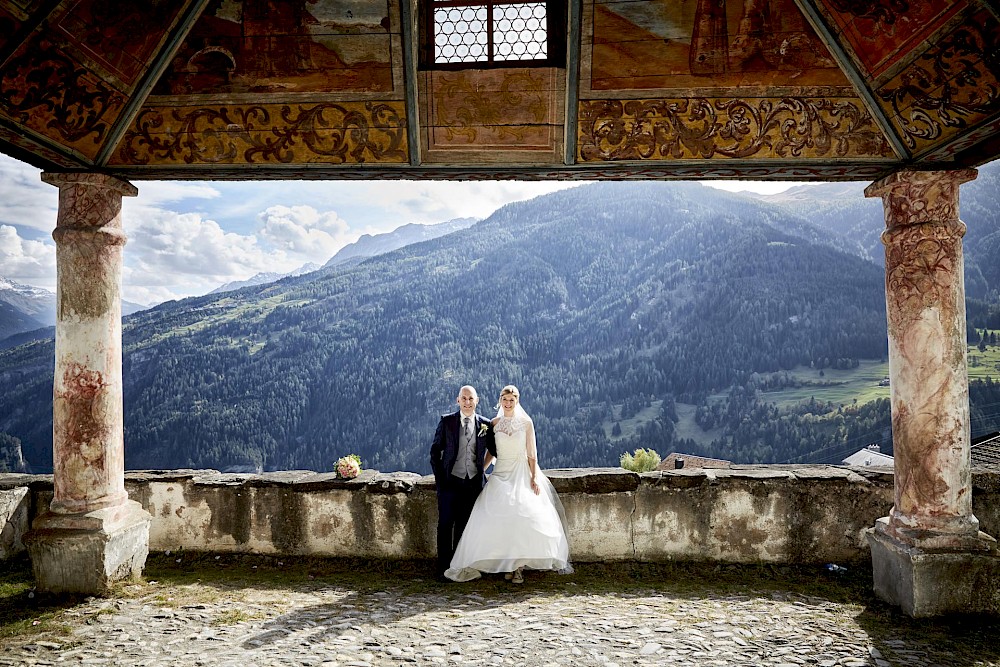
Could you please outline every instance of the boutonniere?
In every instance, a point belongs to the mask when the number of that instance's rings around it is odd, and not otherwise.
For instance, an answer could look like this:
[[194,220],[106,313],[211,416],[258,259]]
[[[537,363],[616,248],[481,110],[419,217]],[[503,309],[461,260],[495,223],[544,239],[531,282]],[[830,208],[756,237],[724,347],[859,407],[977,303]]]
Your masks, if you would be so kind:
[[479,427],[478,436],[476,437],[482,437],[487,433],[488,429],[488,424],[484,423],[481,423]]

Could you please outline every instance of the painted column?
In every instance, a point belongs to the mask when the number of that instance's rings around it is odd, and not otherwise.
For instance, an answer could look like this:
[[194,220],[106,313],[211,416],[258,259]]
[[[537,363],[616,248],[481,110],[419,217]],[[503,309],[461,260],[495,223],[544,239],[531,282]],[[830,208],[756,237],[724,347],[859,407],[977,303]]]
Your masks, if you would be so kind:
[[148,544],[149,515],[127,496],[124,484],[124,456],[121,323],[121,283],[123,247],[126,240],[121,221],[122,196],[136,196],[136,187],[119,179],[96,173],[44,173],[41,180],[59,187],[59,208],[54,238],[57,245],[57,311],[53,408],[53,444],[54,496],[48,511],[33,522],[29,546],[39,588],[47,591],[98,593],[114,580],[138,575],[144,563]]
[[57,308],[53,418],[54,497],[49,509],[55,513],[78,513],[125,503],[121,323],[121,278],[123,247],[126,241],[120,215],[122,196],[135,196],[138,190],[124,181],[97,174],[42,174],[43,181],[60,187],[57,226],[53,234],[57,247]]
[[962,245],[965,226],[958,218],[959,185],[977,177],[974,169],[947,171],[899,171],[867,187],[865,195],[883,198],[886,226],[882,236],[886,254],[886,293],[894,464],[894,505],[888,517],[877,520],[873,537],[873,559],[877,592],[915,616],[934,615],[970,605],[969,599],[954,601],[937,587],[951,587],[967,598],[971,583],[953,580],[962,572],[943,573],[938,561],[934,568],[926,568],[928,555],[966,553],[994,551],[995,541],[978,530],[980,524],[972,512],[969,399],[966,354],[966,321]]

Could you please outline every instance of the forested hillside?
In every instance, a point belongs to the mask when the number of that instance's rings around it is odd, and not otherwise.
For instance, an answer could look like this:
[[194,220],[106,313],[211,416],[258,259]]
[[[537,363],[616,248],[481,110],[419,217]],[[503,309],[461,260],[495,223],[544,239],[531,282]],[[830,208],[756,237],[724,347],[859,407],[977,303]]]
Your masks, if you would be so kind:
[[[337,267],[257,288],[171,303],[127,318],[125,328],[126,465],[130,468],[202,467],[329,470],[338,456],[358,452],[367,468],[428,472],[427,450],[439,414],[452,410],[459,385],[470,382],[479,388],[485,415],[504,383],[520,385],[524,407],[535,417],[544,467],[615,465],[624,449],[650,445],[662,453],[675,449],[743,462],[811,460],[853,434],[887,431],[888,406],[815,406],[782,413],[762,399],[757,382],[797,366],[848,368],[860,359],[880,359],[886,354],[883,272],[875,263],[843,251],[853,240],[811,224],[810,217],[779,206],[684,183],[604,183],[579,187],[505,207],[468,230],[404,248],[348,267]],[[51,465],[51,402],[52,342],[37,342],[0,353],[0,432],[18,439],[28,464],[42,470]],[[717,436],[710,445],[681,437],[675,427],[681,405],[697,405],[700,426]],[[726,391],[727,401],[707,400]]]

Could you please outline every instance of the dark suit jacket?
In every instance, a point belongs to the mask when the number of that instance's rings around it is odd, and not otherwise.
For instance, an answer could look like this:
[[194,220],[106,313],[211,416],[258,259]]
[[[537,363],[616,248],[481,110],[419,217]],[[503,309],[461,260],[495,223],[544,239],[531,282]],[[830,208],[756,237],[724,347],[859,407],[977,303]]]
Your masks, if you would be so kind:
[[[456,461],[460,443],[461,413],[457,412],[442,416],[436,430],[430,452],[431,465],[438,488],[448,484],[452,469]],[[483,464],[486,450],[496,457],[495,439],[491,421],[475,413],[475,460],[481,481],[485,485],[485,477]]]

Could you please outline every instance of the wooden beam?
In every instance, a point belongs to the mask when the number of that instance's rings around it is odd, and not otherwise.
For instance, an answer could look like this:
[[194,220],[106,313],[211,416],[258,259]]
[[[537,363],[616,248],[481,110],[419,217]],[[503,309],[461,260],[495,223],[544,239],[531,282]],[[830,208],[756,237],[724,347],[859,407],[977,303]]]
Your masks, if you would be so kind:
[[418,79],[418,62],[417,49],[419,45],[419,41],[417,16],[411,0],[400,0],[402,45],[407,126],[407,139],[409,163],[412,167],[421,165],[420,142],[420,112],[417,87]]
[[843,48],[816,8],[814,0],[794,0],[820,38],[830,51],[832,56],[855,89],[876,124],[883,133],[896,155],[903,160],[911,159],[912,155],[896,132],[892,123],[876,100],[856,62]]
[[577,146],[577,122],[579,98],[579,89],[582,24],[582,0],[567,0],[567,31],[566,70],[566,101],[564,119],[564,164],[571,165],[576,164]]
[[186,37],[208,4],[209,0],[193,0],[162,48],[159,53],[151,62],[145,74],[132,92],[122,112],[109,131],[107,139],[95,157],[94,164],[99,167],[105,166],[124,135],[141,110],[148,96],[170,63]]

